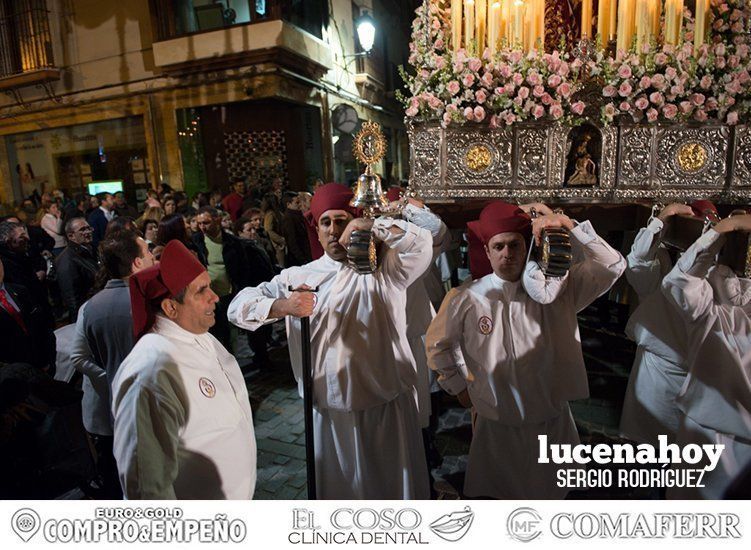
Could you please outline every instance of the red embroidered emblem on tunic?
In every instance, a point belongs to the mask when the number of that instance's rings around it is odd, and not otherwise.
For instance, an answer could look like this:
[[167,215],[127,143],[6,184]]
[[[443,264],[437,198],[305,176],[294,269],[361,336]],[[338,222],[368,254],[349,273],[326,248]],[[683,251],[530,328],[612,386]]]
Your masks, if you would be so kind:
[[199,384],[199,388],[203,395],[209,398],[213,398],[216,394],[216,388],[211,380],[205,377],[201,377],[198,382]]
[[493,324],[492,319],[487,316],[482,316],[478,322],[478,327],[480,332],[484,335],[488,335],[493,329]]

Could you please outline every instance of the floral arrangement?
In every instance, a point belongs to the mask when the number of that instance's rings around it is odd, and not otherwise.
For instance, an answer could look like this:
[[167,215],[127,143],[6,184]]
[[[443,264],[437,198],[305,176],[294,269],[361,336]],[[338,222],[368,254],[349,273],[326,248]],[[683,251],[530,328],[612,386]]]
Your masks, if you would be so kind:
[[[527,52],[506,48],[493,54],[487,49],[481,53],[460,49],[454,52],[450,43],[449,1],[431,0],[418,7],[414,21],[409,61],[416,73],[402,72],[410,95],[400,94],[407,117],[418,120],[438,120],[445,126],[473,122],[498,127],[522,121],[545,119],[575,125],[584,121],[584,113],[599,110],[601,121],[606,125],[625,117],[640,122],[717,120],[733,125],[751,117],[751,52],[748,43],[751,8],[745,0],[711,0],[712,35],[710,43],[703,45],[695,54],[693,44],[693,18],[687,9],[684,15],[683,44],[679,46],[651,44],[640,53],[632,49],[613,57],[598,53],[591,57],[574,58],[562,48],[551,53]],[[596,105],[588,105],[582,92],[585,86],[602,88]]]

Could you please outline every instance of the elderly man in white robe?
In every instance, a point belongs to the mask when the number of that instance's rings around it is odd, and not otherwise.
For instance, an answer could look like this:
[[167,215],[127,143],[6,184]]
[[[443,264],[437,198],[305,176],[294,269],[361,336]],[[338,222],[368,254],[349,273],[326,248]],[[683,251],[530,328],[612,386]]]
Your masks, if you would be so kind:
[[[427,352],[430,367],[438,372],[440,385],[467,407],[474,406],[476,417],[464,487],[465,496],[513,499],[563,498],[568,490],[557,486],[557,464],[538,464],[539,435],[546,435],[549,443],[578,445],[579,437],[567,401],[588,397],[588,387],[576,314],[611,287],[625,269],[624,258],[596,234],[589,221],[578,224],[563,214],[544,214],[531,222],[527,214],[517,206],[495,201],[484,208],[478,222],[470,222],[469,227],[483,244],[493,272],[479,279],[467,282],[447,295],[427,334]],[[570,231],[574,256],[581,258],[563,278],[545,281],[540,268],[527,263],[528,243],[533,233],[537,239],[544,227],[563,227]],[[534,299],[527,287],[533,288]]]
[[637,343],[636,357],[630,374],[621,417],[620,429],[623,436],[640,443],[657,444],[659,435],[665,435],[674,444],[682,415],[675,400],[686,379],[687,328],[685,319],[677,313],[662,291],[662,279],[674,267],[669,252],[661,242],[666,226],[675,215],[704,217],[704,211],[717,211],[710,201],[695,201],[691,206],[677,203],[669,204],[637,234],[627,260],[626,277],[638,295],[640,303],[630,318],[626,328],[627,335]]
[[[315,191],[308,218],[314,225],[325,255],[309,264],[284,270],[270,282],[240,291],[229,307],[229,320],[243,329],[252,330],[285,317],[292,367],[302,389],[300,317],[310,317],[313,389],[316,480],[320,499],[423,499],[429,496],[428,478],[415,398],[416,370],[406,333],[406,290],[429,266],[432,255],[431,236],[429,232],[405,221],[390,219],[367,220],[353,217],[356,211],[348,205],[353,195],[349,189],[339,184],[328,184]],[[351,231],[369,229],[382,245],[380,265],[373,274],[359,274],[348,266],[346,249]],[[317,289],[315,293],[290,290]]]
[[[718,466],[703,476],[703,487],[670,488],[668,498],[682,499],[689,498],[720,499],[732,480],[751,459],[751,280],[739,277],[727,266],[714,262],[728,234],[735,231],[751,232],[751,214],[725,218],[703,235],[686,251],[663,281],[662,286],[666,296],[687,322],[689,328],[687,356],[690,360],[687,379],[677,399],[678,405],[683,414],[677,440],[679,445],[698,444],[724,445]],[[705,465],[700,463],[686,467],[700,468]]]
[[256,447],[248,391],[237,361],[208,331],[215,321],[215,308],[219,297],[211,290],[208,272],[192,253],[180,242],[172,241],[164,248],[160,264],[134,274],[129,280],[134,330],[135,346],[122,363],[113,381],[114,451],[124,495],[129,499],[251,499],[254,492],[256,476]]

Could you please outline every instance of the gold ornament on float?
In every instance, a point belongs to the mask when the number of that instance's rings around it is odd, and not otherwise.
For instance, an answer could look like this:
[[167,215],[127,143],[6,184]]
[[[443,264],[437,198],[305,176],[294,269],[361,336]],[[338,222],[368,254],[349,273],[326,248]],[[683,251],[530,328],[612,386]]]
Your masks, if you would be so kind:
[[386,150],[386,142],[381,130],[381,126],[377,123],[368,121],[363,124],[361,129],[356,136],[353,142],[353,153],[360,162],[370,168],[370,165],[377,163],[385,156]]
[[468,168],[474,172],[482,172],[488,169],[492,163],[492,154],[486,145],[472,145],[467,151],[465,155],[465,163]]
[[706,148],[703,144],[696,142],[687,142],[680,146],[676,155],[677,163],[681,170],[688,173],[694,173],[702,170],[705,166],[708,159],[708,153]]

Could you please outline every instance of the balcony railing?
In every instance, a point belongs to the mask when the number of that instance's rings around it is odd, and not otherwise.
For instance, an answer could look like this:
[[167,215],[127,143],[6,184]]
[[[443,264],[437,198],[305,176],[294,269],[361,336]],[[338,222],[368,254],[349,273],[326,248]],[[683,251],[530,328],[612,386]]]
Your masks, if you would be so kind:
[[326,0],[219,0],[209,3],[197,0],[151,0],[152,12],[154,16],[159,40],[168,40],[173,38],[235,26],[249,24],[278,19],[284,19],[321,39],[323,27],[328,18],[328,5]]
[[48,13],[45,0],[0,0],[0,80],[20,75],[54,69],[54,64],[52,44]]

